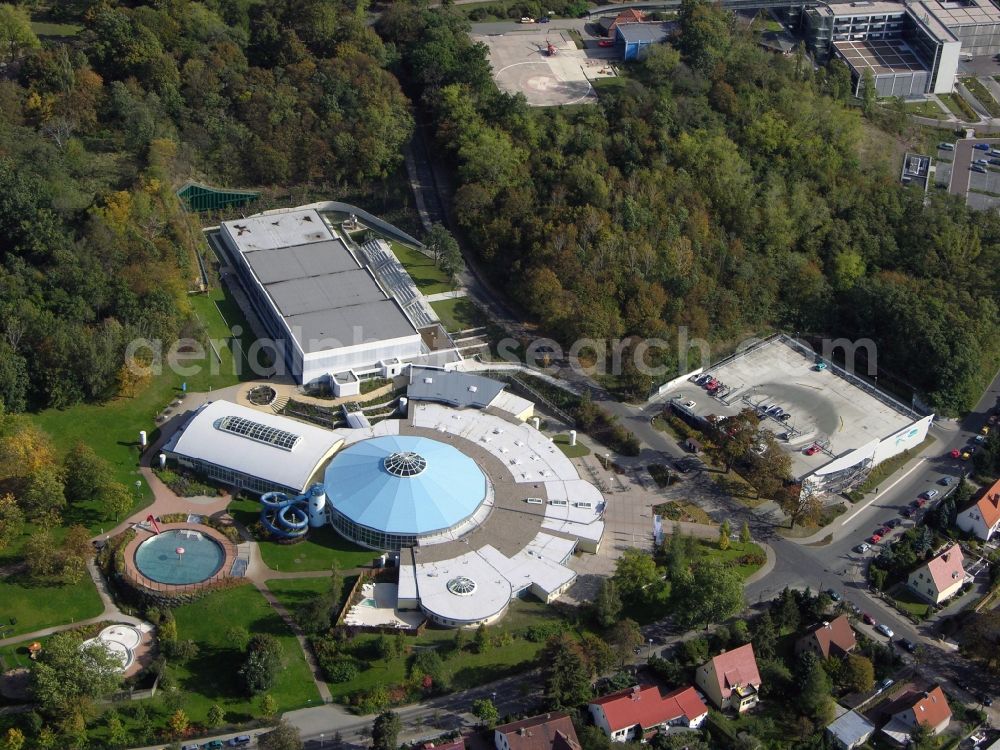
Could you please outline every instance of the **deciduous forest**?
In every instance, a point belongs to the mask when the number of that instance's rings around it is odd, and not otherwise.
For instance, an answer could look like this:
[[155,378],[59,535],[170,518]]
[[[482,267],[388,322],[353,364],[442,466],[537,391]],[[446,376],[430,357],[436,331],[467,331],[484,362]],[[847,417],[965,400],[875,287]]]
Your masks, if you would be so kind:
[[452,161],[459,183],[454,208],[469,243],[499,282],[548,329],[567,341],[580,337],[660,336],[673,340],[677,325],[718,344],[775,329],[876,340],[880,366],[923,395],[935,409],[951,414],[970,406],[997,365],[1000,279],[1000,220],[994,215],[971,212],[948,196],[902,189],[896,175],[868,167],[859,157],[861,111],[849,105],[850,75],[842,63],[816,69],[802,54],[783,58],[763,50],[727,13],[699,0],[686,0],[679,15],[679,33],[674,45],[657,47],[613,87],[601,88],[598,105],[530,110],[522,98],[499,92],[492,82],[484,46],[472,43],[460,11],[394,2],[377,27],[400,50],[400,74],[432,117],[439,149]]

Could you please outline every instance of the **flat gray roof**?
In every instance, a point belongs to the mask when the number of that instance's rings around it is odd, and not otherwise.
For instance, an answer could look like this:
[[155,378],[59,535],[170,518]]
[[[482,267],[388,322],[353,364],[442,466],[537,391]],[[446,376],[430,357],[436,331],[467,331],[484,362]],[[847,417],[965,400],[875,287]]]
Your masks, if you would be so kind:
[[410,367],[410,383],[407,389],[407,395],[410,399],[440,402],[457,407],[474,407],[482,409],[489,405],[504,388],[505,384],[489,378],[460,372],[416,367]]
[[271,215],[260,215],[224,223],[237,244],[244,259],[285,321],[303,352],[307,354],[346,346],[418,335],[415,327],[398,303],[383,290],[369,270],[363,267],[341,238],[331,231],[316,211],[310,209]]
[[628,23],[617,26],[616,30],[621,33],[623,40],[628,43],[656,43],[665,41],[673,29],[672,25],[665,23]]
[[273,248],[251,251],[244,251],[244,256],[258,278],[265,285],[274,282],[340,272],[360,268],[360,265],[340,238],[308,244],[278,248]]
[[691,412],[698,416],[733,416],[746,408],[764,405],[779,407],[793,416],[784,422],[767,417],[760,424],[777,435],[792,431],[788,441],[781,443],[790,455],[792,475],[801,477],[820,469],[833,459],[822,451],[807,457],[803,451],[815,442],[828,443],[828,449],[833,456],[839,456],[868,444],[873,440],[890,437],[921,417],[882,393],[859,381],[853,382],[839,374],[834,365],[823,371],[815,370],[815,356],[806,352],[784,336],[779,336],[704,370],[732,389],[721,401],[693,382],[687,381],[670,390],[667,397],[683,403],[689,400],[696,402]]

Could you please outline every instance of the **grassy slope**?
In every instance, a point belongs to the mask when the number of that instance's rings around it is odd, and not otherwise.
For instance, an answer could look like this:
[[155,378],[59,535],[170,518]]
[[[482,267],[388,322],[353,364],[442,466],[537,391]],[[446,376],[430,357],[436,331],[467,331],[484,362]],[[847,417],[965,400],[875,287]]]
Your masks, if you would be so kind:
[[434,264],[433,260],[419,251],[396,242],[391,243],[393,252],[412,278],[418,289],[425,295],[454,290],[454,285],[446,274]]
[[248,719],[257,714],[255,702],[241,694],[237,675],[243,656],[225,637],[228,627],[242,626],[252,634],[268,633],[277,637],[282,646],[283,662],[271,694],[281,711],[302,707],[310,701],[316,703],[319,697],[299,644],[287,626],[254,587],[246,585],[237,588],[212,594],[195,603],[175,609],[179,639],[193,639],[199,646],[199,654],[194,660],[173,669],[186,695],[185,709],[193,721],[203,721],[212,703],[218,703],[226,709],[228,722]]
[[97,616],[104,610],[96,590],[87,576],[80,584],[65,586],[28,586],[16,581],[18,575],[0,580],[0,625],[8,626],[16,619],[16,625],[5,630],[3,634],[4,638],[18,635],[65,623],[75,622]]
[[[275,596],[294,616],[299,609],[316,596],[328,590],[329,584],[329,579],[324,577],[315,577],[313,578],[283,579],[273,579],[267,582],[268,587]],[[343,607],[358,576],[345,576],[344,580],[340,606]]]
[[483,325],[484,319],[480,310],[469,298],[456,298],[436,301],[431,303],[432,308],[438,316],[445,329],[450,332],[455,332]]

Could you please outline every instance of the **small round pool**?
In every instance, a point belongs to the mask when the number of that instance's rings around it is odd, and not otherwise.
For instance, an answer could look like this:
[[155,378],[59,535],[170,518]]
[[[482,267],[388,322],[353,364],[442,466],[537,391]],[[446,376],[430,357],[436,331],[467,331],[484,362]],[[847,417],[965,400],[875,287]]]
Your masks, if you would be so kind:
[[[225,552],[221,545],[210,537],[196,530],[176,529],[160,533],[143,542],[135,551],[135,564],[139,571],[148,578],[159,583],[180,585],[198,583],[209,578],[219,571],[225,560]],[[183,553],[178,553],[178,548],[183,549]]]

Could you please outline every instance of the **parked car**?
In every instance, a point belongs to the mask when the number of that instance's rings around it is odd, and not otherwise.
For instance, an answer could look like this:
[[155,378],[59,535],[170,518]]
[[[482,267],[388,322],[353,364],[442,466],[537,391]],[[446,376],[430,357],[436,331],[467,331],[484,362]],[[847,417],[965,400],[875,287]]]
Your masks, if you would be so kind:
[[947,142],[942,142],[938,144],[938,148],[944,150],[953,151],[955,147],[954,144]]
[[940,493],[937,489],[931,489],[926,491],[920,494],[925,500],[930,501],[936,498]]
[[196,743],[190,743],[182,745],[181,750],[200,750],[200,746]]
[[598,46],[606,48],[609,47],[613,47],[615,43],[614,40],[605,39],[598,42]]
[[972,456],[974,451],[970,448],[967,448],[961,452],[961,459],[966,462]]
[[874,532],[881,537],[885,537],[891,533],[891,528],[885,526],[881,526]]
[[779,420],[783,422],[788,420],[793,416],[789,413],[785,412],[779,418]]
[[900,513],[900,515],[906,518],[911,518],[915,515],[916,511],[913,507],[908,507],[903,509]]
[[975,164],[970,167],[971,171],[985,174],[987,171],[986,167],[979,164]]
[[953,449],[950,453],[951,458],[956,459],[960,458],[962,452],[958,449]]
[[[533,17],[525,16],[520,19],[520,23],[525,24],[533,24],[537,22]],[[978,149],[978,144],[977,147]]]
[[863,613],[862,618],[865,623],[870,625],[874,625],[877,623],[871,615],[867,613]]
[[980,430],[980,434],[984,436],[988,436],[990,431],[990,427],[988,425],[984,425]]
[[981,435],[976,435],[973,439],[976,444],[981,444],[985,442],[986,441],[986,437],[985,436],[980,434]]
[[979,699],[982,704],[983,705],[988,707],[992,705],[993,702],[991,696],[984,694],[979,695]]
[[212,740],[208,742],[201,745],[201,750],[222,750],[224,746],[222,741],[218,740]]
[[550,18],[547,16],[542,16],[542,17],[538,19],[538,23],[542,23],[542,24],[550,22]]
[[945,476],[938,480],[938,483],[944,486],[950,486],[957,481],[955,477],[949,476]]
[[234,737],[229,740],[227,744],[232,747],[241,747],[250,744],[252,738],[248,735],[239,735],[241,736]]
[[882,537],[878,533],[871,535],[868,540],[870,544],[876,544],[880,542]]
[[989,160],[984,158],[980,158],[975,160],[975,164],[981,165],[985,166],[989,164]]
[[990,150],[991,146],[985,143],[978,143],[974,144],[973,148],[979,150]]
[[995,166],[1000,164],[1000,158],[991,158],[988,163]]
[[913,642],[906,638],[896,639],[895,644],[901,648],[912,654],[917,650],[917,645]]
[[921,497],[911,502],[912,507],[919,509],[926,505],[927,501],[925,498]]
[[825,592],[830,598],[833,602],[840,602],[842,598],[841,595],[836,592],[833,588],[829,588]]
[[818,445],[814,443],[804,450],[803,453],[807,456],[813,456],[821,450]]
[[860,554],[864,554],[870,549],[870,545],[867,543],[862,543],[854,547],[854,551]]
[[894,680],[890,679],[884,679],[879,685],[878,692],[882,692],[890,687],[894,684]]
[[716,380],[711,382],[706,386],[706,390],[711,394],[715,393],[722,385],[721,381]]
[[884,624],[880,623],[874,626],[874,630],[891,639],[895,635],[891,628]]
[[893,529],[900,525],[901,525],[901,520],[893,518],[889,520],[884,523],[884,526],[888,527],[889,529]]

